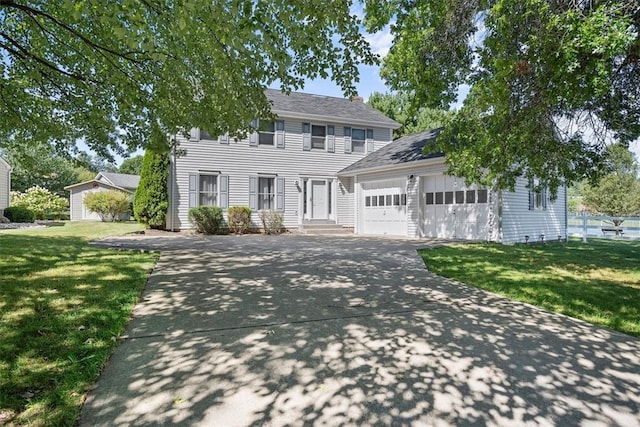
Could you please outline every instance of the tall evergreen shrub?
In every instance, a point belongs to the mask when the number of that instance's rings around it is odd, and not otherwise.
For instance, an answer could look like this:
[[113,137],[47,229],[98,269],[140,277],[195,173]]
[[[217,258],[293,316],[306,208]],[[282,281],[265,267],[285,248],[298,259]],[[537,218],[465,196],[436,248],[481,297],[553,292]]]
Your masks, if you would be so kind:
[[136,191],[133,204],[134,214],[137,221],[147,225],[151,228],[156,229],[163,229],[166,225],[166,219],[169,202],[168,201],[168,192],[167,188],[169,169],[169,151],[155,148],[150,148],[146,150],[143,160],[139,185]]

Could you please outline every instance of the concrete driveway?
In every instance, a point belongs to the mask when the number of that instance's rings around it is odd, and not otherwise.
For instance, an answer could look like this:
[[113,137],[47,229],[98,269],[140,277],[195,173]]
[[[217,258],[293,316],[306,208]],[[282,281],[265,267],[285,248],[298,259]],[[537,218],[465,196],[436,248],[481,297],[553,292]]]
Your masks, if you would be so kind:
[[134,237],[106,240],[103,245],[163,250],[162,255],[128,327],[126,340],[118,347],[83,408],[80,426],[144,425],[227,426],[375,426],[521,425],[640,426],[640,340],[448,281],[428,272],[414,250],[439,242],[353,237],[286,236]]

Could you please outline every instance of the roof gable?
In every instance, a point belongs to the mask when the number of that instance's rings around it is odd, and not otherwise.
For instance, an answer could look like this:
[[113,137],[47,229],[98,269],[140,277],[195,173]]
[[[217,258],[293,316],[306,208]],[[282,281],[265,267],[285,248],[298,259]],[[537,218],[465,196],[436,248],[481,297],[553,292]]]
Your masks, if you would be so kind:
[[273,89],[266,89],[265,93],[272,106],[272,110],[275,114],[284,116],[292,114],[296,116],[322,117],[344,123],[357,122],[395,129],[401,125],[377,110],[362,102],[342,98],[296,92],[286,94],[279,90]]
[[434,158],[443,157],[444,153],[423,153],[423,148],[430,143],[434,143],[442,128],[440,128],[407,135],[399,138],[379,149],[340,171],[338,174],[346,174],[361,170],[385,167]]
[[114,186],[126,189],[131,189],[135,190],[139,184],[140,176],[138,175],[125,174],[110,172],[99,172],[95,179],[99,181],[104,181]]

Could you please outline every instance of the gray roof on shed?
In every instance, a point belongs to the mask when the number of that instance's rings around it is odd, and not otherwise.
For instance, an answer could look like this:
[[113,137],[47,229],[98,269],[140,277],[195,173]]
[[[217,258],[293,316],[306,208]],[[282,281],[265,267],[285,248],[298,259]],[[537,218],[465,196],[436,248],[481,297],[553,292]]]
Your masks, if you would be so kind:
[[444,157],[444,153],[431,153],[425,154],[422,150],[425,145],[435,142],[436,137],[443,129],[439,128],[408,135],[406,135],[397,139],[338,172],[338,174],[348,174],[356,171],[397,165],[422,160],[440,157]]
[[109,182],[115,186],[126,189],[136,190],[139,184],[140,177],[139,175],[125,174],[109,172],[100,172],[96,178],[97,180],[101,176],[105,178]]
[[277,89],[266,89],[265,93],[268,99],[272,104],[272,111],[276,114],[286,115],[286,113],[294,113],[298,115],[320,116],[334,119],[338,122],[344,122],[348,123],[353,120],[363,122],[367,122],[373,125],[395,129],[401,126],[400,124],[384,115],[384,114],[362,102],[342,98],[296,92],[292,92],[288,95]]

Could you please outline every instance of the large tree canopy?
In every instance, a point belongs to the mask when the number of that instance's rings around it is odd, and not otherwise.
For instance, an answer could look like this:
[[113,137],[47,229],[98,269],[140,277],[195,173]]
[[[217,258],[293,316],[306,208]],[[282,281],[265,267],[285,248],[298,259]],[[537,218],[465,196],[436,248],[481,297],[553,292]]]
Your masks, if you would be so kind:
[[369,98],[367,102],[370,106],[380,111],[387,116],[401,124],[400,128],[394,130],[394,137],[397,137],[422,131],[442,127],[446,122],[451,113],[447,111],[417,106],[413,106],[410,97],[406,92],[400,93],[383,93],[374,92]]
[[559,185],[597,173],[605,164],[605,147],[613,139],[626,144],[640,136],[640,3],[636,0],[367,0],[366,5],[368,29],[377,31],[390,22],[395,41],[383,64],[383,77],[394,90],[410,92],[417,105],[445,109],[454,104],[460,85],[468,85],[471,91],[439,140],[441,149],[446,153],[451,172],[477,182],[510,189],[518,176],[537,177],[554,192]]
[[218,134],[227,131],[246,130],[252,117],[269,115],[269,105],[263,91],[264,86],[279,84],[285,91],[301,88],[305,78],[332,77],[347,95],[354,95],[359,63],[374,63],[375,59],[359,30],[359,20],[349,12],[351,1],[333,2],[329,8],[324,0],[215,1],[205,0],[177,0],[58,1],[42,0],[24,1],[0,0],[0,144],[20,144],[26,141],[46,141],[64,149],[74,147],[77,139],[85,139],[87,145],[102,156],[113,150],[118,153],[145,145],[153,126],[172,134],[182,127],[199,126]]

